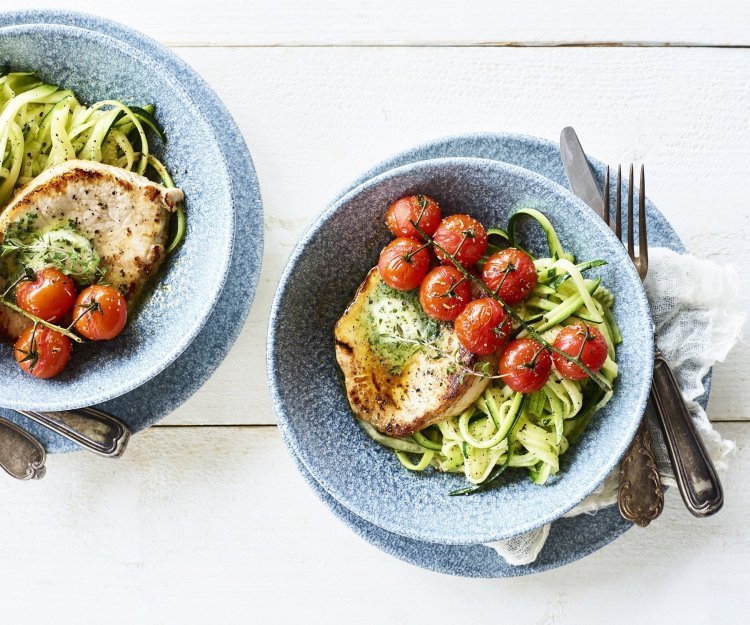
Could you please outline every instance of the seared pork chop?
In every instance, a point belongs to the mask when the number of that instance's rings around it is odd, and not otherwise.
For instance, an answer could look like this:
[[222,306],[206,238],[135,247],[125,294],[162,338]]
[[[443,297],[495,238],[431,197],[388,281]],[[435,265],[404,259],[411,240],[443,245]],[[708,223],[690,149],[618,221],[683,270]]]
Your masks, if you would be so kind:
[[[171,213],[184,194],[178,189],[168,189],[130,171],[90,161],[72,160],[50,168],[21,189],[0,215],[0,240],[4,245],[5,254],[0,265],[0,287],[13,281],[27,265],[35,271],[48,262],[49,254],[60,248],[63,254],[80,250],[81,264],[98,264],[97,278],[121,290],[130,306],[163,262],[169,231]],[[29,324],[28,320],[0,305],[0,335],[14,340]],[[18,242],[20,252],[13,252],[12,242]]]
[[383,283],[377,268],[372,268],[353,300],[335,327],[335,345],[337,360],[344,374],[347,394],[352,410],[357,417],[368,422],[381,432],[396,437],[403,437],[449,417],[460,414],[480,396],[488,384],[489,379],[465,374],[457,364],[470,369],[480,360],[461,346],[451,324],[438,322],[426,316],[419,303],[416,291],[408,292],[396,291]]

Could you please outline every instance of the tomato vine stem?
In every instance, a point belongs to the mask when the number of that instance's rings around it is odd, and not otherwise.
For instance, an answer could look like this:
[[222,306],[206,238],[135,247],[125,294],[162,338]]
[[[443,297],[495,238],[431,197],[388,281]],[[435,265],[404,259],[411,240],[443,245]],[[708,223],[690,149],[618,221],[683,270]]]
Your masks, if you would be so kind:
[[41,325],[57,332],[65,336],[78,343],[84,343],[83,339],[68,329],[56,325],[46,321],[24,310],[18,306],[6,300],[0,300],[0,304],[5,306],[31,320],[36,324]]

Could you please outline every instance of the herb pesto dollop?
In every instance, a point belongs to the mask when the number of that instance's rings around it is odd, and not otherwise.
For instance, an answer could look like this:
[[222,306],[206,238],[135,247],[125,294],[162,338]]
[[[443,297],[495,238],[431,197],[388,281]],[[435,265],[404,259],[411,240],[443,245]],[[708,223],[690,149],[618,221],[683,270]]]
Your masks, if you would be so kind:
[[399,373],[412,355],[422,348],[424,344],[434,341],[438,337],[441,328],[440,324],[426,315],[419,302],[417,290],[411,291],[400,291],[392,288],[381,281],[367,299],[363,321],[372,350],[393,373]]
[[30,213],[8,226],[0,246],[0,256],[3,260],[1,272],[5,278],[10,279],[23,270],[28,269],[35,271],[52,266],[73,277],[81,285],[93,283],[101,276],[100,267],[100,257],[89,240],[78,232],[74,221],[62,221],[42,230],[36,229],[35,224],[38,214]]

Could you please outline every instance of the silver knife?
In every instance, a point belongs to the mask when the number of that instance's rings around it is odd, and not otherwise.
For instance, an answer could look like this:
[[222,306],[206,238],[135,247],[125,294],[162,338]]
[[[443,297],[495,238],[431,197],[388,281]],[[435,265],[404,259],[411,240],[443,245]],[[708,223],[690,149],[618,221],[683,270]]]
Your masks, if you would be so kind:
[[573,193],[581,199],[595,211],[605,222],[610,223],[604,212],[604,200],[601,190],[597,184],[594,176],[575,130],[571,127],[566,127],[561,131],[560,146],[562,162]]
[[[652,447],[647,417],[657,409],[650,397],[644,415],[635,436],[623,458],[620,465],[620,485],[618,495],[618,502],[621,513],[624,518],[644,527],[660,515],[663,509],[664,503],[661,480]],[[609,225],[609,216],[605,214],[605,205],[602,193],[598,186],[575,130],[571,127],[567,127],[562,130],[560,141],[561,156],[572,191],[595,211]]]

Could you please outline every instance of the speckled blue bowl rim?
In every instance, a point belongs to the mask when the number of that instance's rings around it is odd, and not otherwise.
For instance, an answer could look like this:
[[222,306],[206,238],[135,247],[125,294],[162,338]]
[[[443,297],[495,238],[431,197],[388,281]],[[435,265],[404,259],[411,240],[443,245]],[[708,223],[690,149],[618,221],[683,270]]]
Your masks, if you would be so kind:
[[[298,241],[281,276],[270,314],[267,355],[267,368],[272,400],[283,439],[318,483],[334,498],[358,516],[387,530],[413,539],[445,544],[475,544],[500,540],[540,527],[561,517],[591,493],[606,478],[625,452],[640,422],[650,390],[651,369],[638,381],[637,394],[632,401],[632,414],[624,438],[610,450],[609,460],[590,475],[563,504],[513,527],[513,531],[496,528],[472,528],[464,534],[455,534],[448,540],[434,528],[423,528],[412,526],[399,526],[373,511],[359,500],[345,500],[337,485],[329,481],[317,471],[313,463],[316,454],[299,444],[294,429],[289,426],[281,385],[276,378],[276,339],[274,331],[283,312],[281,306],[295,268],[310,241],[327,225],[328,221],[354,197],[381,184],[386,180],[409,173],[412,169],[424,167],[429,161],[422,160],[386,171],[367,180],[327,207],[311,224]],[[431,164],[442,167],[471,166],[494,168],[531,179],[538,186],[563,196],[572,206],[577,206],[587,220],[589,208],[570,191],[546,177],[524,168],[490,159],[463,157],[428,159]],[[644,289],[633,266],[629,263],[623,265],[623,270],[629,273],[633,288],[631,301],[637,302],[644,315],[650,319],[650,310]],[[605,224],[590,220],[590,226],[596,229],[615,255],[625,256],[625,251]],[[653,364],[653,341],[646,341],[645,349],[646,363]]]
[[[208,85],[190,66],[154,40],[117,22],[84,13],[50,10],[30,10],[0,13],[0,27],[12,25],[45,23],[70,25],[108,35],[138,50],[158,63],[199,100],[203,103],[202,107],[211,111],[209,122],[215,132],[222,136],[221,150],[235,173],[230,179],[231,195],[235,208],[234,244],[230,264],[230,273],[243,273],[246,279],[227,281],[205,326],[185,351],[167,368],[144,385],[122,396],[102,404],[101,407],[123,418],[134,431],[145,429],[171,413],[200,389],[224,359],[240,333],[251,307],[259,280],[263,251],[263,212],[259,184],[248,148],[236,123],[222,102]],[[16,422],[39,438],[50,453],[78,450],[76,445],[14,412],[0,409],[0,414]]]
[[[445,574],[473,577],[501,578],[536,573],[562,566],[591,554],[615,540],[634,525],[620,517],[615,505],[601,510],[595,515],[581,515],[571,518],[563,518],[553,523],[547,544],[533,564],[517,567],[510,566],[492,550],[481,545],[467,546],[438,545],[410,539],[389,532],[358,517],[331,497],[314,479],[290,448],[290,455],[303,476],[323,502],[339,519],[360,537],[387,553],[416,566]],[[557,176],[552,179],[562,184],[566,183],[557,143],[546,139],[515,133],[484,132],[449,136],[432,140],[394,154],[379,162],[337,194],[329,206],[363,182],[376,175],[405,163],[448,156],[479,156],[509,162],[508,158],[500,158],[500,153],[510,144],[517,149],[511,156],[527,153],[537,154],[537,167],[528,166],[541,174],[540,169],[558,169]],[[684,245],[669,223],[651,201],[647,200],[648,212],[658,223],[656,243],[682,253],[686,252]],[[592,523],[592,519],[597,519],[597,531],[582,547],[564,540],[560,550],[550,557],[548,553],[558,531],[557,527],[563,524],[576,537]],[[706,409],[711,383],[711,371],[704,379],[704,394],[697,400]],[[601,179],[605,168],[602,162],[589,157],[589,162]],[[487,149],[477,153],[479,143]],[[660,237],[665,231],[667,236]]]

